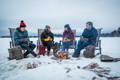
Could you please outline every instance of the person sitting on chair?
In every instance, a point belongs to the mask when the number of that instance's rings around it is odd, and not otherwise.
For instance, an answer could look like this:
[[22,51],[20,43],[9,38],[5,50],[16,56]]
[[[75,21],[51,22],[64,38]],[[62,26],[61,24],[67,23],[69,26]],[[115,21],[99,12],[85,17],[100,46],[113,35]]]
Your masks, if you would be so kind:
[[24,58],[27,58],[27,56],[30,52],[35,58],[37,56],[34,51],[33,51],[36,46],[35,44],[34,44],[29,40],[28,33],[26,29],[26,25],[23,20],[20,22],[20,27],[17,28],[14,34],[14,38],[15,44],[16,46],[20,46],[22,49],[27,50],[24,54]]
[[62,51],[68,51],[69,47],[73,44],[74,36],[74,34],[71,29],[69,25],[70,24],[66,24],[64,27],[63,38],[62,43],[63,41],[62,47]]
[[49,24],[48,26],[47,24],[44,30],[41,35],[41,39],[43,46],[45,46],[47,49],[47,55],[49,56],[50,55],[50,51],[53,44],[54,38],[53,32],[52,34]]
[[82,36],[79,41],[77,47],[77,48],[72,56],[73,57],[75,57],[76,58],[80,56],[80,51],[89,45],[95,45],[96,43],[96,39],[98,35],[98,34],[97,30],[93,27],[93,23],[91,22],[87,22],[86,24],[86,28],[84,30],[82,34]]

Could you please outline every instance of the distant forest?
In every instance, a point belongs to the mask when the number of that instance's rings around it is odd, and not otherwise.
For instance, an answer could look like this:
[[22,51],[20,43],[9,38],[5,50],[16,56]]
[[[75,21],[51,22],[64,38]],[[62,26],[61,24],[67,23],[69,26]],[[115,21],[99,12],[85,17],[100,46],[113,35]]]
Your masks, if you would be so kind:
[[120,37],[120,26],[118,29],[113,31],[109,33],[102,33],[101,36],[104,37]]
[[[101,37],[120,37],[120,26],[118,29],[113,31],[109,33],[101,33]],[[54,34],[55,37],[62,37],[62,34]],[[0,38],[10,38],[10,36],[0,36]],[[37,38],[39,36],[28,36],[31,38]],[[80,35],[76,35],[76,37],[80,37]]]

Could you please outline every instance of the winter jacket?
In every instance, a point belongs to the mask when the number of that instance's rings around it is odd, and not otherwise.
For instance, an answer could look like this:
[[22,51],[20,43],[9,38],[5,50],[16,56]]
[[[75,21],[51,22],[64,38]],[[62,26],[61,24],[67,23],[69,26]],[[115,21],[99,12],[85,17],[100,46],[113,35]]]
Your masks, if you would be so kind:
[[97,30],[93,27],[89,30],[90,29],[84,29],[83,34],[82,32],[82,36],[85,38],[88,38],[88,40],[93,41],[97,42],[96,41],[96,37],[97,39],[98,34]]
[[66,39],[70,39],[72,42],[74,39],[74,33],[71,31],[65,31],[63,34],[63,41],[66,37]]
[[14,34],[14,38],[15,44],[20,45],[18,44],[24,43],[23,39],[27,39],[28,38],[28,34],[27,30],[23,31],[23,32],[19,30],[21,29],[17,28]]
[[45,30],[44,31],[41,35],[41,40],[43,44],[45,43],[49,43],[53,42],[54,38],[54,34],[51,32],[49,32]]

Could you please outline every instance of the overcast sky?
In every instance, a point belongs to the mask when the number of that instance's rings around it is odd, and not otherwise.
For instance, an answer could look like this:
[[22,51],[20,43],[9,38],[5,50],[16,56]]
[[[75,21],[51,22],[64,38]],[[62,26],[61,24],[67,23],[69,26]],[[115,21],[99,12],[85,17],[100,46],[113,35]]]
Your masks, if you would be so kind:
[[109,32],[118,28],[119,26],[120,28],[120,0],[0,0],[0,35],[3,33],[8,33],[8,27],[17,27],[19,26],[19,22],[20,20],[24,20],[27,25],[27,27],[29,30],[29,32],[37,32],[37,28],[44,28],[44,27],[46,24],[51,26],[54,33],[55,32],[62,32],[64,28],[63,28],[65,24],[70,24],[73,29],[77,29],[77,32],[82,32],[85,26],[85,23],[88,21],[93,21],[95,27],[100,28],[98,27],[102,27],[103,28],[103,32]]

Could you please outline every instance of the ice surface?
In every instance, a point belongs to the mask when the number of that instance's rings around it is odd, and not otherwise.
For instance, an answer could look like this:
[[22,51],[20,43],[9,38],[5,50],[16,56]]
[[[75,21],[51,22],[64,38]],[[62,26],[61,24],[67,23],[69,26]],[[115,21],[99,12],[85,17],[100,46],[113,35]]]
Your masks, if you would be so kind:
[[[43,56],[39,58],[33,58],[31,57],[26,59],[18,60],[13,60],[9,61],[7,60],[8,54],[9,43],[10,39],[8,38],[0,38],[0,80],[92,80],[93,77],[97,77],[97,79],[95,80],[106,80],[106,79],[98,77],[94,72],[86,70],[83,70],[82,67],[83,67],[89,64],[95,62],[93,63],[98,63],[101,67],[110,68],[111,70],[110,75],[113,76],[120,76],[120,69],[119,71],[120,66],[120,62],[110,62],[108,63],[100,62],[99,56],[98,56],[93,59],[89,59],[85,58],[81,55],[80,60],[72,58],[68,60],[64,60],[62,61],[58,60],[56,61],[51,59],[52,56],[48,57],[47,56]],[[101,38],[102,42],[102,54],[111,55],[109,56],[115,57],[119,57],[120,59],[120,52],[119,54],[120,46],[119,48],[120,42],[120,38],[116,37],[112,38],[113,37],[104,37],[106,38]],[[31,69],[27,69],[27,66],[29,63],[32,64],[34,63],[37,64],[37,68]],[[30,40],[33,40],[35,44],[37,40],[37,38],[33,38]],[[60,38],[55,38],[55,41],[60,42],[58,41],[62,39]],[[70,50],[70,57],[72,53],[73,55],[73,50]],[[81,69],[78,69],[78,65],[80,68]],[[79,40],[79,38],[76,39]]]

